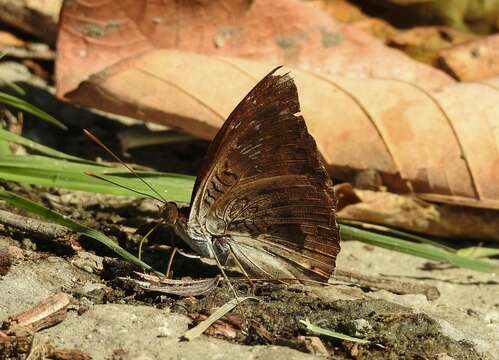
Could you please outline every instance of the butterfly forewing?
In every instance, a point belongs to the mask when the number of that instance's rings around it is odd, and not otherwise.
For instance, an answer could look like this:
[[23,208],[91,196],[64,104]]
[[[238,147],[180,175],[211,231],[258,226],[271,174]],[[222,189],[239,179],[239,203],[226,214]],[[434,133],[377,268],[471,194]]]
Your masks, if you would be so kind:
[[[191,205],[188,227],[194,227],[206,234],[227,239],[251,272],[260,274],[265,267],[266,257],[271,256],[294,274],[309,275],[313,272],[327,279],[334,269],[336,256],[339,250],[339,236],[335,216],[336,201],[331,180],[320,160],[315,142],[308,132],[303,117],[298,114],[300,110],[296,86],[290,75],[274,75],[276,69],[259,82],[233,111],[211,144],[204,165],[196,182]],[[278,266],[273,268],[271,276],[279,276]]]

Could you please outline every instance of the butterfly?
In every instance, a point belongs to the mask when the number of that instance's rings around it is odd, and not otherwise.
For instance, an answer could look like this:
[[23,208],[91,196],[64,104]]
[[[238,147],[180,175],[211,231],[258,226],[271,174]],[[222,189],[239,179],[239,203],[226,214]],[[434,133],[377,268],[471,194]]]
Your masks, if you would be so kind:
[[323,164],[314,140],[308,132],[304,119],[301,115],[297,87],[289,74],[276,75],[279,66],[262,79],[243,99],[231,113],[210,145],[194,187],[188,216],[179,211],[174,203],[167,203],[163,212],[179,236],[198,254],[204,257],[215,258],[225,265],[232,256],[248,274],[258,277],[272,278],[327,280],[333,272],[337,255],[340,249],[338,227],[335,216],[336,200],[332,181]]

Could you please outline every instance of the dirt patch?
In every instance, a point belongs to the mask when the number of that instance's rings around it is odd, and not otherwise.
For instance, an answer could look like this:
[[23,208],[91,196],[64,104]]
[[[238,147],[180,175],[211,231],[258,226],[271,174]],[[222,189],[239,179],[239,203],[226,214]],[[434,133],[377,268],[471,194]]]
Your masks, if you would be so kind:
[[[309,351],[303,341],[302,336],[311,335],[300,321],[308,319],[313,323],[324,328],[352,336],[368,340],[371,344],[361,345],[322,336],[320,336],[328,352],[336,358],[378,359],[411,358],[436,358],[444,353],[455,359],[478,359],[482,358],[470,342],[463,340],[455,340],[443,334],[441,326],[438,322],[425,314],[416,312],[410,308],[380,299],[335,300],[329,301],[317,295],[317,291],[301,285],[261,284],[252,289],[246,282],[234,282],[239,296],[256,296],[260,301],[242,303],[236,311],[222,319],[207,333],[212,336],[235,343],[254,346],[259,345],[275,345],[286,346],[304,352]],[[234,298],[232,290],[227,285],[221,285],[207,296],[198,298],[180,298],[164,296],[152,296],[130,286],[123,287],[123,282],[111,280],[107,282],[114,289],[107,293],[105,298],[107,302],[134,304],[146,304],[159,308],[167,308],[176,313],[185,315],[193,319],[193,325],[207,317],[217,308]],[[133,268],[105,269],[106,277],[112,279],[125,274]]]
[[[372,344],[354,346],[352,343],[321,337],[329,352],[337,358],[380,359],[407,358],[433,358],[444,353],[456,359],[481,358],[469,343],[455,341],[443,335],[439,324],[425,314],[415,313],[408,308],[382,300],[340,300],[328,302],[306,291],[294,291],[284,286],[267,285],[259,288],[255,294],[259,296],[260,302],[244,302],[239,312],[239,316],[247,321],[248,327],[243,331],[239,331],[236,337],[230,340],[243,344],[250,345],[270,344],[290,346],[298,350],[305,351],[303,343],[296,338],[302,335],[310,335],[299,321],[307,319],[324,328],[369,340]],[[187,315],[195,313],[208,314],[215,308],[234,297],[227,287],[218,289],[208,296],[199,300],[179,300],[172,307],[172,311],[179,312]]]

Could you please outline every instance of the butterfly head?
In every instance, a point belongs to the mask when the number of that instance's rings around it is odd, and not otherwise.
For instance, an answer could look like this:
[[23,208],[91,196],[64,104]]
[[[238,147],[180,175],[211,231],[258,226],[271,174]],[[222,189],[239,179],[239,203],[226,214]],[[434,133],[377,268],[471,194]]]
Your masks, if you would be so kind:
[[173,202],[166,202],[160,209],[161,214],[161,218],[163,219],[165,224],[170,225],[175,225],[179,220],[181,216],[178,206]]

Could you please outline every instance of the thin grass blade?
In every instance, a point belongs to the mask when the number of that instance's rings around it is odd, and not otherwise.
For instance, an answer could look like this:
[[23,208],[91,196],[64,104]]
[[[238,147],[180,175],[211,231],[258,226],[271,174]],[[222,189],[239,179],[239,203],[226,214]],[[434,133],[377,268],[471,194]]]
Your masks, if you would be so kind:
[[35,142],[26,138],[13,133],[4,129],[0,129],[0,141],[6,141],[21,145],[25,147],[43,154],[57,158],[78,161],[88,163],[92,163],[97,165],[98,163],[77,157],[70,155],[64,153],[51,148],[41,144]]
[[307,330],[308,330],[316,334],[328,336],[334,338],[341,340],[344,340],[354,342],[362,344],[366,344],[370,343],[368,340],[352,337],[348,335],[340,333],[327,329],[322,328],[316,325],[309,323],[311,322],[307,319],[305,320],[300,320],[300,324],[301,323],[306,326]]
[[493,248],[487,247],[478,246],[474,247],[469,247],[457,250],[457,254],[464,257],[471,258],[483,258],[494,257],[499,256],[499,248]]
[[376,224],[368,223],[352,220],[343,219],[339,218],[338,221],[339,224],[347,225],[351,225],[355,227],[370,230],[374,230],[374,232],[380,232],[389,236],[401,239],[413,240],[419,243],[423,243],[435,246],[446,250],[450,252],[456,252],[456,250],[452,248],[418,235],[399,230]]
[[[69,161],[55,158],[36,155],[2,155],[0,159],[0,178],[5,180],[44,186],[123,196],[130,196],[135,197],[140,196],[134,190],[153,196],[155,195],[150,189],[126,171],[96,164]],[[137,173],[166,198],[170,200],[185,203],[189,202],[195,178],[186,175],[137,171]],[[125,188],[114,185],[87,175],[84,173],[95,173],[115,183],[123,185]]]
[[64,130],[68,130],[66,126],[55,118],[49,114],[40,109],[21,99],[3,92],[0,92],[0,102],[13,106],[21,110],[25,111],[34,115]]
[[5,82],[1,82],[1,85],[3,85],[9,88],[18,94],[22,96],[26,95],[26,94],[25,90],[18,85],[12,82],[7,81]]
[[490,272],[495,273],[499,272],[499,266],[490,262],[482,260],[464,257],[437,247],[427,244],[420,244],[409,241],[396,238],[371,232],[361,229],[346,225],[340,225],[340,235],[343,240],[358,240],[365,243],[376,246],[424,258],[430,260],[447,263],[456,266],[481,272]]

